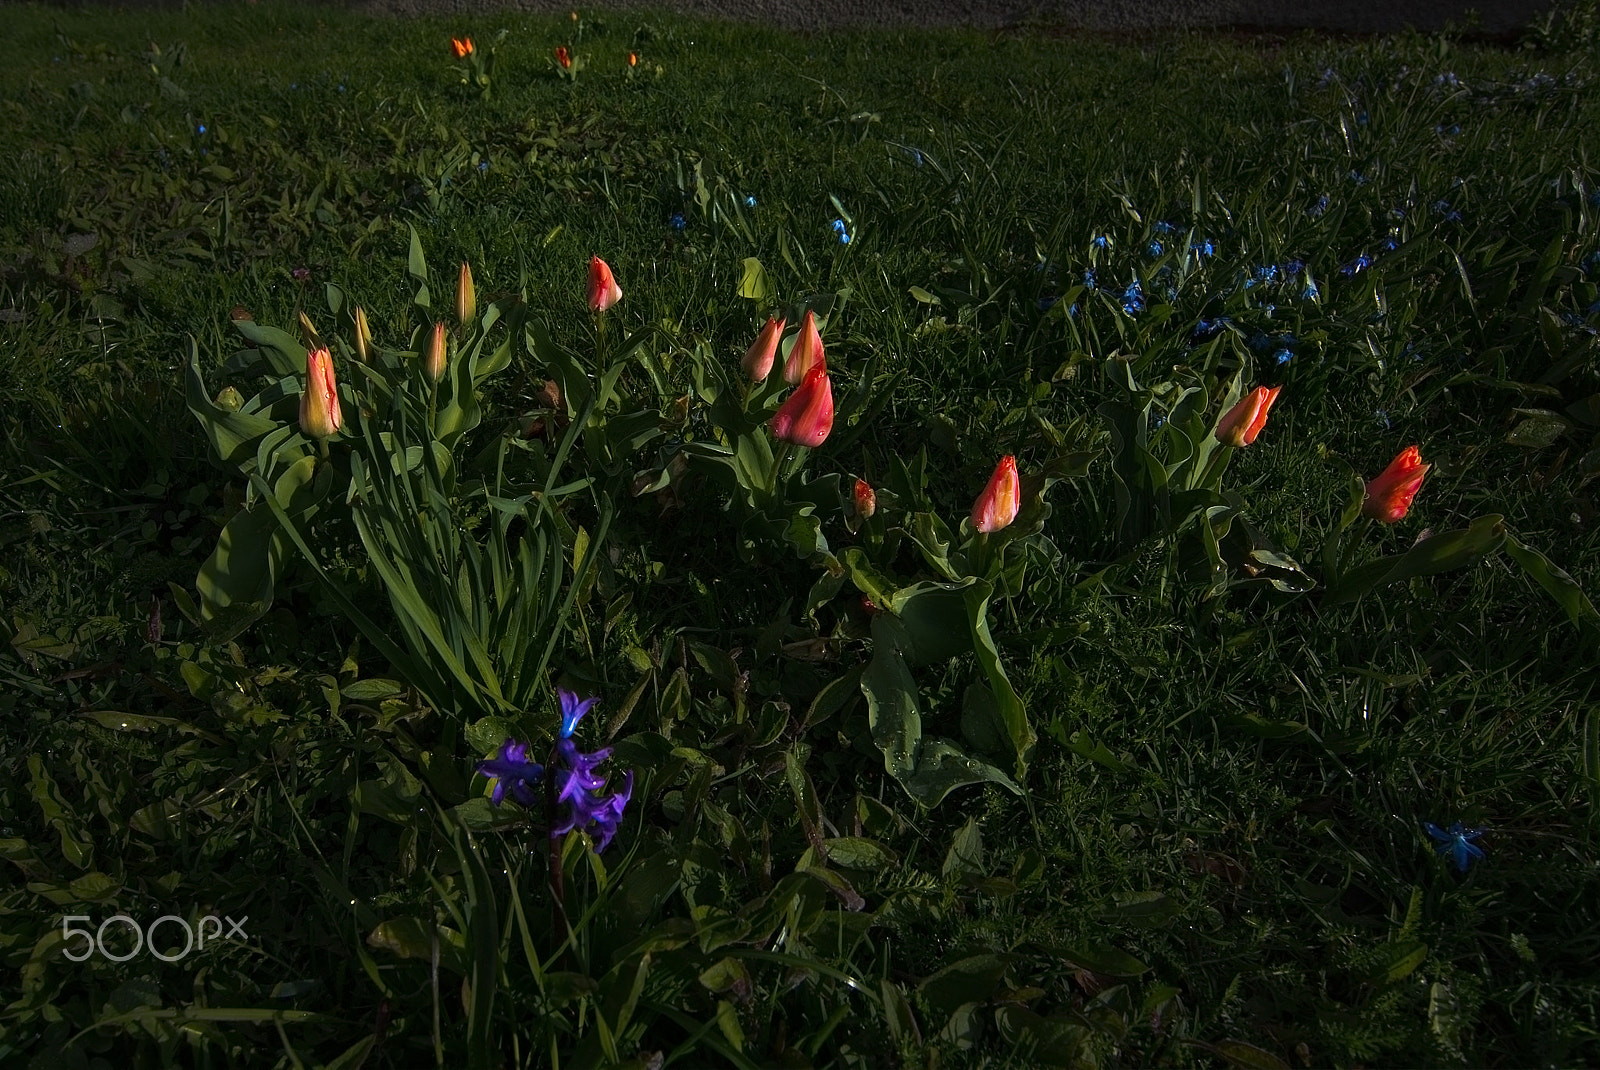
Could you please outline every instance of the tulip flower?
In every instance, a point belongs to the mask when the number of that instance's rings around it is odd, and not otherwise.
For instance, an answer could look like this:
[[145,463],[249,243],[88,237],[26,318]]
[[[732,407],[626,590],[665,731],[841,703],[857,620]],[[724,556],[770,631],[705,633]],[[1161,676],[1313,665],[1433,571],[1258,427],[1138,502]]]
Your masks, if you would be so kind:
[[1362,513],[1385,523],[1393,524],[1404,518],[1431,465],[1422,463],[1419,446],[1413,445],[1405,448],[1380,475],[1366,482]]
[[555,57],[559,65],[564,69],[570,69],[572,65],[572,61],[568,49],[564,46],[560,46],[555,49]]
[[874,515],[876,508],[876,499],[874,489],[865,481],[859,478],[855,480],[853,491],[853,500],[857,516],[862,519],[867,519]]
[[342,425],[342,416],[330,351],[325,347],[307,351],[307,384],[301,395],[299,420],[302,431],[311,437],[325,438],[337,433]]
[[588,300],[590,308],[597,312],[604,311],[619,301],[623,293],[615,280],[608,264],[597,256],[592,256],[589,265],[589,285]]
[[826,370],[826,364],[823,347],[816,325],[814,313],[808,310],[784,366],[783,373],[784,380],[791,385],[801,384],[808,376],[813,367],[821,366]]
[[771,421],[772,432],[778,440],[812,448],[819,446],[830,434],[833,422],[834,408],[831,384],[825,366],[818,364],[811,369],[804,381],[777,410]]
[[468,264],[463,261],[458,277],[458,285],[456,295],[456,311],[459,323],[464,324],[476,317],[476,299],[472,273]]
[[452,49],[456,58],[461,59],[474,52],[471,37],[464,39],[456,39],[452,38]]
[[368,319],[362,307],[357,306],[354,313],[356,350],[358,359],[364,363],[369,362],[372,349],[372,336]]
[[998,463],[987,485],[972,507],[971,519],[976,531],[986,534],[1001,530],[1014,521],[1020,509],[1020,485],[1014,457],[1006,454]]
[[1216,438],[1224,444],[1238,448],[1251,445],[1264,427],[1271,407],[1282,388],[1258,386],[1243,397],[1221,417],[1215,431]]
[[443,322],[436,322],[423,357],[423,368],[430,381],[436,383],[444,376],[447,362],[446,349],[446,332]]
[[636,53],[630,52],[627,57],[628,67],[636,67],[638,62],[638,57]]
[[770,317],[756,340],[749,348],[742,361],[742,367],[746,375],[754,382],[762,382],[767,378],[774,364],[778,345],[785,324],[784,320]]

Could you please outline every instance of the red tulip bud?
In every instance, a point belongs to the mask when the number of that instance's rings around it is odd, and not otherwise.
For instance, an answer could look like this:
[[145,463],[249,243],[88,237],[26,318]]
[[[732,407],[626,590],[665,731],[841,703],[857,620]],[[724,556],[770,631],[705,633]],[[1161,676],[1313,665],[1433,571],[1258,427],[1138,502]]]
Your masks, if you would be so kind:
[[808,310],[803,321],[798,335],[794,341],[783,369],[784,380],[791,385],[802,384],[814,366],[826,366],[822,343],[816,326],[814,313]]
[[874,515],[876,508],[876,497],[873,488],[865,481],[859,478],[854,482],[853,493],[854,506],[858,517],[866,519]]
[[446,368],[446,330],[443,322],[436,322],[424,354],[423,369],[430,381],[437,383],[444,375]]
[[318,348],[307,352],[307,384],[301,395],[299,419],[302,432],[313,437],[325,438],[337,433],[342,425],[342,415],[330,353],[327,348]]
[[762,382],[767,378],[773,366],[780,338],[786,321],[770,317],[756,340],[749,348],[742,361],[742,367],[746,375],[754,382]]
[[590,308],[594,311],[604,311],[619,301],[623,293],[615,280],[608,264],[597,256],[592,256],[589,266],[589,285],[588,300]]
[[1237,448],[1251,445],[1264,427],[1271,407],[1282,387],[1272,387],[1258,386],[1243,397],[1220,418],[1215,433],[1220,442]]
[[1422,463],[1419,446],[1413,445],[1405,448],[1380,475],[1366,482],[1362,510],[1363,514],[1383,522],[1393,524],[1404,518],[1431,465]]
[[997,465],[986,487],[974,503],[971,515],[972,523],[978,532],[987,534],[1003,529],[1014,521],[1020,509],[1020,485],[1014,457],[1006,454]]
[[818,365],[813,368],[804,381],[779,408],[770,422],[773,435],[780,440],[812,448],[819,446],[830,435],[834,413],[834,407],[830,381],[824,366]]

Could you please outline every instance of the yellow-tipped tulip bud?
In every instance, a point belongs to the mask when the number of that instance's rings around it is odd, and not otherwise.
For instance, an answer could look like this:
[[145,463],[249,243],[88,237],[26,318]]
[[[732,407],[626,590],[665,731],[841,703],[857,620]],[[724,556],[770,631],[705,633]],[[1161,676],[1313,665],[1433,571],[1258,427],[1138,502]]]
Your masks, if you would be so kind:
[[244,400],[240,392],[231,385],[224,388],[217,396],[215,400],[216,406],[226,412],[237,412],[242,407]]
[[437,322],[434,327],[424,357],[423,367],[425,373],[432,382],[438,382],[444,375],[446,367],[446,330],[443,322]]
[[300,400],[299,422],[303,432],[311,437],[325,438],[337,433],[342,425],[342,416],[330,351],[325,348],[317,348],[307,352],[307,383]]
[[324,348],[320,334],[311,320],[302,310],[298,315],[299,325],[308,348]]
[[463,262],[460,269],[456,297],[456,311],[459,323],[463,325],[476,318],[476,301],[474,285],[470,267],[467,263]]
[[372,350],[372,336],[370,326],[363,307],[357,306],[354,313],[355,335],[355,341],[357,356],[364,363],[369,363]]

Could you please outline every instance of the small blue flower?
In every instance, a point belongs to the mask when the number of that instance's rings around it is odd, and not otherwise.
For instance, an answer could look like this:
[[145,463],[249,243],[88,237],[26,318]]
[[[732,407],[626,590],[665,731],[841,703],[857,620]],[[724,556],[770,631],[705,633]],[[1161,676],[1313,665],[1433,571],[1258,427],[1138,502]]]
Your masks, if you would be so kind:
[[1357,124],[1363,126],[1368,125],[1369,119],[1367,112],[1363,111],[1356,116],[1356,120]]
[[1326,194],[1322,194],[1317,200],[1312,207],[1307,210],[1307,214],[1314,218],[1318,217],[1324,213],[1330,205],[1330,197]]
[[1283,270],[1286,275],[1291,277],[1299,274],[1305,267],[1305,263],[1302,259],[1296,258],[1292,258],[1284,265]]
[[1109,246],[1109,237],[1105,235],[1097,235],[1092,240],[1092,244],[1097,248],[1106,250]]
[[1177,229],[1174,224],[1166,221],[1158,221],[1154,226],[1155,231],[1160,234],[1167,235],[1174,233]]
[[197,127],[197,131],[199,135],[205,135],[207,132],[207,127],[203,124],[199,124]]
[[1230,318],[1224,315],[1214,319],[1204,318],[1200,319],[1191,330],[1189,337],[1189,344],[1196,345],[1210,340],[1220,334],[1230,322]]
[[518,803],[526,807],[532,806],[535,799],[534,788],[543,778],[543,765],[525,760],[527,745],[508,738],[495,758],[479,762],[478,772],[495,782],[492,795],[493,805],[500,806],[508,789]]
[[1392,237],[1388,237],[1380,246],[1380,253],[1386,253],[1395,251],[1398,247],[1398,242]]
[[1123,303],[1122,307],[1125,314],[1132,316],[1145,311],[1145,301],[1140,280],[1134,279],[1125,289],[1122,296]]
[[685,217],[681,213],[675,212],[669,217],[669,224],[674,230],[681,231],[685,229],[686,225]]
[[1447,85],[1453,87],[1459,86],[1459,80],[1457,76],[1454,72],[1445,72],[1435,77],[1434,82],[1435,85]]
[[1097,287],[1096,272],[1092,269],[1087,269],[1084,273],[1084,286],[1090,291],[1094,291]]
[[1152,257],[1158,257],[1163,253],[1164,249],[1162,243],[1157,240],[1152,240],[1147,247],[1148,255]]
[[346,85],[342,83],[337,86],[337,92],[342,93],[346,92]]
[[1317,285],[1314,281],[1308,281],[1301,294],[1302,300],[1317,300],[1320,296],[1320,291]]
[[1283,365],[1288,363],[1294,356],[1293,352],[1288,348],[1280,348],[1273,354],[1273,358],[1278,365]]
[[1352,277],[1361,272],[1371,265],[1371,259],[1366,254],[1362,254],[1339,269],[1340,275],[1347,278]]
[[747,195],[744,199],[744,203],[747,208],[755,208],[757,205],[757,198],[753,195]]
[[1459,820],[1444,830],[1429,822],[1423,822],[1424,831],[1437,843],[1435,848],[1440,855],[1449,857],[1458,872],[1466,872],[1472,860],[1485,858],[1485,851],[1474,843],[1485,830],[1481,829],[1468,829]]
[[1359,186],[1366,184],[1368,180],[1366,176],[1355,170],[1349,171],[1349,179]]
[[1270,282],[1275,281],[1278,273],[1278,269],[1276,265],[1256,266],[1253,273],[1256,280],[1262,282]]
[[832,222],[831,226],[841,244],[848,244],[851,240],[851,236],[848,231],[845,221],[841,218],[837,218]]
[[558,696],[561,709],[561,723],[560,736],[563,740],[571,738],[579,722],[599,699],[593,697],[581,701],[576,694],[562,689],[558,689]]
[[1215,255],[1215,244],[1209,239],[1205,239],[1191,244],[1191,250],[1197,252],[1201,257]]
[[1386,410],[1378,409],[1374,411],[1375,420],[1386,430],[1392,429],[1392,424]]
[[478,170],[481,172],[487,172],[490,167],[489,161],[483,159],[478,165]]

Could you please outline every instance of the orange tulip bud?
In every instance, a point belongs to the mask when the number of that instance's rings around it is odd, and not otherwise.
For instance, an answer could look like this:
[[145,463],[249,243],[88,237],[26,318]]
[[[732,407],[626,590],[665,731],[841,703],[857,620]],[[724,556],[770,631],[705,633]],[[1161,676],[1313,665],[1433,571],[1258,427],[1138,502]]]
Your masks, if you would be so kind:
[[1251,445],[1264,427],[1271,407],[1282,388],[1258,386],[1243,397],[1220,418],[1215,433],[1220,442],[1237,448]]
[[628,67],[636,67],[638,63],[638,57],[636,53],[630,52],[627,57]]
[[1404,518],[1431,465],[1422,463],[1419,446],[1413,445],[1405,448],[1380,475],[1366,482],[1362,513],[1385,523],[1393,524]]
[[876,512],[876,497],[873,488],[865,481],[859,478],[854,482],[853,493],[853,500],[857,516],[862,519],[870,518]]
[[452,49],[454,54],[457,59],[465,58],[468,55],[472,54],[474,50],[470,37],[465,39],[456,39],[452,38]]
[[299,419],[302,432],[313,437],[325,438],[337,433],[342,425],[342,416],[330,351],[326,348],[318,348],[307,352],[307,384],[301,395]]
[[590,308],[594,311],[604,311],[616,303],[622,297],[622,292],[615,280],[608,264],[597,256],[592,256],[589,266],[589,285],[588,300]]
[[771,421],[771,429],[776,439],[815,449],[830,435],[833,422],[834,408],[831,386],[825,367],[819,364],[813,367],[805,380],[778,409]]
[[458,286],[456,296],[456,311],[459,323],[464,324],[476,317],[476,301],[474,284],[470,266],[463,261],[458,277]]
[[368,319],[362,307],[358,305],[354,311],[355,339],[357,358],[364,363],[369,362],[373,346],[371,330]]
[[742,361],[742,367],[746,375],[754,382],[762,382],[767,378],[774,364],[778,345],[786,321],[770,317],[756,340],[749,348]]
[[1014,521],[1020,509],[1020,485],[1014,457],[1006,454],[998,463],[987,485],[972,507],[971,518],[973,525],[978,532],[987,534],[1003,529]]
[[800,384],[806,379],[813,367],[822,366],[825,370],[826,364],[822,342],[816,326],[814,313],[808,310],[803,321],[799,334],[794,341],[783,369],[784,380],[791,385]]
[[444,375],[447,363],[446,340],[446,330],[443,322],[436,322],[423,357],[423,369],[430,381],[437,383]]
[[572,65],[572,61],[568,49],[564,46],[560,46],[555,49],[555,57],[559,65],[564,69],[570,69]]

